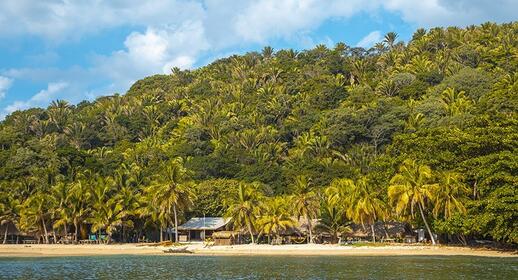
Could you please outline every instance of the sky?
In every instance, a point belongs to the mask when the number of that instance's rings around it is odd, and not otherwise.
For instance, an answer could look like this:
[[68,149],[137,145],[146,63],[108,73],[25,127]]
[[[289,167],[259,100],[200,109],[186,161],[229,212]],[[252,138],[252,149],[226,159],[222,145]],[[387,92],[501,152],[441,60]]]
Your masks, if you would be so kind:
[[322,44],[332,47],[338,42],[368,48],[380,41],[387,32],[395,31],[401,40],[408,41],[417,28],[430,28],[438,26],[465,26],[490,21],[500,23],[517,20],[518,0],[298,0],[145,0],[0,0],[0,119],[15,111],[35,107],[46,107],[52,100],[63,99],[75,104],[83,100],[93,100],[102,95],[124,94],[135,81],[150,75],[169,73],[171,68],[194,69],[226,56],[260,50],[265,46],[271,46],[276,50],[287,48],[302,50]]

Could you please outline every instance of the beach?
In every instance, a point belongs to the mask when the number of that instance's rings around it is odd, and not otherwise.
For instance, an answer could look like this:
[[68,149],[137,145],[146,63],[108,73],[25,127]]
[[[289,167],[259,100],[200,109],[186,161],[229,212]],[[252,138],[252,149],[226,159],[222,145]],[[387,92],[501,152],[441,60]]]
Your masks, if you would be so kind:
[[[477,248],[446,246],[404,245],[369,246],[348,246],[313,244],[285,245],[268,245],[264,244],[254,245],[238,245],[205,247],[200,243],[182,245],[195,255],[269,255],[310,256],[314,255],[329,256],[407,256],[418,255],[423,256],[427,255],[438,256],[472,256],[495,257],[518,257],[518,253],[514,251],[499,251],[481,248]],[[138,244],[89,245],[73,245],[43,244],[25,245],[21,244],[9,245],[0,245],[0,257],[42,257],[65,256],[128,255],[165,255],[163,251],[172,247],[142,245]]]

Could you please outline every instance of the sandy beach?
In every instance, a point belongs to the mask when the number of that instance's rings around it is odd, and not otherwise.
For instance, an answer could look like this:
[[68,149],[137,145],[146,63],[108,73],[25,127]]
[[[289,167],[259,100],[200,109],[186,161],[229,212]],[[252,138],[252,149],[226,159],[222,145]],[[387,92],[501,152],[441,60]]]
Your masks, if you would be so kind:
[[[306,255],[379,256],[431,255],[436,255],[451,256],[456,255],[494,257],[518,257],[518,252],[499,251],[475,248],[443,246],[408,246],[400,245],[378,246],[364,246],[360,247],[346,246],[313,244],[291,245],[249,245],[215,246],[206,249],[202,244],[189,244],[187,249],[195,255]],[[84,256],[107,255],[164,255],[163,250],[171,247],[153,246],[145,246],[133,244],[93,245],[47,245],[43,244],[31,245],[0,245],[0,257],[41,257],[64,256]]]

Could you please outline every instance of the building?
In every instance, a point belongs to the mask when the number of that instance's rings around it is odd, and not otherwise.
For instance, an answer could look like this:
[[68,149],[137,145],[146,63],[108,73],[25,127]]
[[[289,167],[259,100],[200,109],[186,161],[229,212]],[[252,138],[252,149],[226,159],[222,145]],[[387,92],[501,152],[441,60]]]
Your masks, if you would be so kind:
[[206,237],[211,237],[214,232],[221,231],[225,230],[225,227],[228,223],[230,219],[219,217],[194,217],[178,227],[179,237],[179,241],[181,242],[202,241],[206,239]]

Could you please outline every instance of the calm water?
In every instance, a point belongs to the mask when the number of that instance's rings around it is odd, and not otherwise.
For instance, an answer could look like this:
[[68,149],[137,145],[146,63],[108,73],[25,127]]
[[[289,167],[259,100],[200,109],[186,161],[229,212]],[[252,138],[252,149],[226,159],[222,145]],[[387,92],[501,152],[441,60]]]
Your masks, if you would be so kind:
[[225,257],[193,256],[104,256],[100,257],[68,257],[46,258],[0,258],[0,279],[119,279],[123,280],[142,279],[518,279],[518,258],[452,257],[424,256],[407,257],[352,257],[348,256],[302,257],[291,257],[281,256],[277,257],[251,256]]

